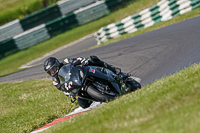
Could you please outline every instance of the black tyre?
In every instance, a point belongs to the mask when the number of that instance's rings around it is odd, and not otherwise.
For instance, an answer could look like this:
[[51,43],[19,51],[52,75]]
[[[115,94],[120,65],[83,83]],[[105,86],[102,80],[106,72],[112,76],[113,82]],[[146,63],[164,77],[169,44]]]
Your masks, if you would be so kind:
[[139,84],[138,82],[134,80],[130,82],[126,82],[128,83],[126,84],[130,91],[134,91],[138,89],[142,89],[141,88],[140,82]]
[[115,96],[106,94],[101,92],[102,91],[100,91],[96,89],[91,85],[89,87],[88,85],[87,92],[91,97],[100,102],[107,102],[112,100],[115,99]]
[[85,108],[91,107],[90,106],[92,103],[92,101],[87,100],[79,98],[78,97],[78,101],[77,101],[80,107]]

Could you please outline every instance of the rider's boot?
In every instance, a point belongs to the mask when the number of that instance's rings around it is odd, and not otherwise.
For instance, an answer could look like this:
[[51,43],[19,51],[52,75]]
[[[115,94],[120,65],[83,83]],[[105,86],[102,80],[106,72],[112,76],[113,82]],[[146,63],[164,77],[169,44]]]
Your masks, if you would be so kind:
[[131,76],[129,77],[133,79],[139,83],[141,83],[141,79],[137,77],[136,77]]
[[125,73],[121,72],[121,76],[123,79],[130,78],[131,78],[139,83],[141,82],[141,79],[137,77],[131,76],[131,74],[127,73]]

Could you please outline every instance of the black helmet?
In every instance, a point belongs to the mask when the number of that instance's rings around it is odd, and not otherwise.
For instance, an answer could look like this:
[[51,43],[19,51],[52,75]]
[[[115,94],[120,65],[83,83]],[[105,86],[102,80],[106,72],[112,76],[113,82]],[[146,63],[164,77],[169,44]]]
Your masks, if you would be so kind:
[[60,64],[58,60],[54,57],[50,57],[44,61],[44,69],[47,73],[48,74],[53,77],[58,73]]

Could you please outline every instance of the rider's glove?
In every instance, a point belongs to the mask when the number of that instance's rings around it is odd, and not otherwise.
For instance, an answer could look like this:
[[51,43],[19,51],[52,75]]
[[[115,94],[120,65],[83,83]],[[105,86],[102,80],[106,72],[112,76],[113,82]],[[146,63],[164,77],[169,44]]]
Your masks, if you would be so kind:
[[64,64],[68,64],[70,62],[68,58],[65,58],[63,62]]
[[70,98],[75,98],[75,96],[70,94],[69,92],[63,91],[64,94]]
[[68,92],[63,91],[63,92],[66,96],[70,97],[70,93]]

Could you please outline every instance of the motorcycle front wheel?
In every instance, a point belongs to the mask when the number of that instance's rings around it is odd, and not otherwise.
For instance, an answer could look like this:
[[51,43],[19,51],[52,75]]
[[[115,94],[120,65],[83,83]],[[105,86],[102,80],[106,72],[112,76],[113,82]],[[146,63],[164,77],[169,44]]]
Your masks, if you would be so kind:
[[83,109],[90,107],[90,106],[92,103],[92,101],[87,100],[80,98],[78,98],[77,103],[78,103],[80,107],[85,108]]
[[89,87],[88,85],[87,92],[92,98],[93,98],[99,102],[108,102],[115,99],[115,96],[106,94],[98,90],[94,87],[91,85]]
[[134,91],[138,89],[141,89],[141,87],[140,83],[136,82],[138,81],[132,80],[134,81],[130,81],[126,83],[126,85],[129,89],[129,91]]

